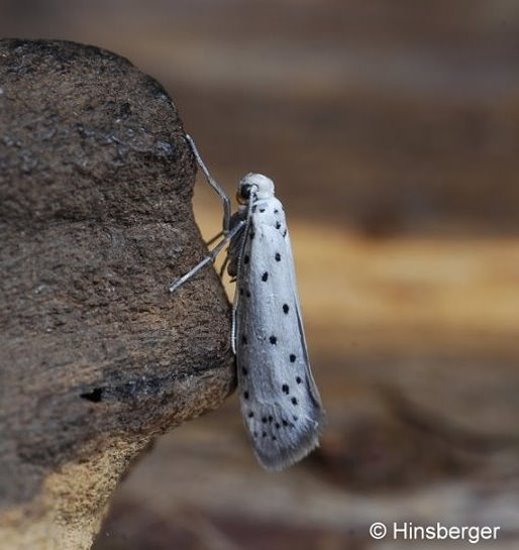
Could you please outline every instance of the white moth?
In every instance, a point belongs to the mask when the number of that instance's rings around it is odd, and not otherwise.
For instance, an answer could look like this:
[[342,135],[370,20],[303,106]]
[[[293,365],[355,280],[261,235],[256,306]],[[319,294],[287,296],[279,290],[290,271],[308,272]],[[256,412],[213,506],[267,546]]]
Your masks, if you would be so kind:
[[170,286],[170,291],[174,291],[204,266],[213,261],[229,241],[228,262],[228,273],[236,282],[233,311],[232,342],[237,361],[238,388],[242,414],[255,455],[262,466],[269,470],[280,470],[299,461],[318,445],[318,436],[324,417],[320,396],[311,373],[298,298],[293,258],[283,206],[274,194],[274,185],[271,179],[261,174],[249,173],[240,181],[237,196],[240,207],[230,218],[230,199],[211,176],[200,157],[191,138],[186,136],[198,162],[209,183],[222,198],[224,206],[223,238],[204,260]]

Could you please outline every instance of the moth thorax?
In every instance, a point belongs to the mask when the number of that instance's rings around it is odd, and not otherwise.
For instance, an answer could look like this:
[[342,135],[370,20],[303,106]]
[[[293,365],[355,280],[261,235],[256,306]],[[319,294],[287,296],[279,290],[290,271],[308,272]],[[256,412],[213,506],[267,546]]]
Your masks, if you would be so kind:
[[254,193],[257,199],[266,199],[274,197],[274,184],[271,179],[261,174],[255,173],[249,173],[240,180],[237,194],[238,202],[243,203],[248,201],[252,192]]

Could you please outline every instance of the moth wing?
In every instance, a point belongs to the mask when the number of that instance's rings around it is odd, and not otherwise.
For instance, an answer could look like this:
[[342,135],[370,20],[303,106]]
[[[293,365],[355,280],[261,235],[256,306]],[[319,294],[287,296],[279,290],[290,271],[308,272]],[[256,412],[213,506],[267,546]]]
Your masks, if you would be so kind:
[[315,381],[311,369],[306,340],[302,318],[301,308],[299,299],[295,269],[295,264],[288,229],[285,235],[285,239],[287,243],[287,254],[289,255],[290,275],[292,282],[292,287],[294,290],[294,300],[295,304],[300,337],[305,360],[306,374],[308,378],[310,392],[317,406],[318,406],[322,409],[322,401]]
[[293,259],[281,204],[274,198],[270,210],[279,213],[274,220],[260,214],[251,216],[251,224],[243,238],[239,263],[238,283],[235,300],[235,344],[237,352],[238,376],[241,407],[255,453],[261,464],[268,469],[278,470],[298,461],[318,445],[318,431],[323,415],[320,397],[310,370],[295,282]]

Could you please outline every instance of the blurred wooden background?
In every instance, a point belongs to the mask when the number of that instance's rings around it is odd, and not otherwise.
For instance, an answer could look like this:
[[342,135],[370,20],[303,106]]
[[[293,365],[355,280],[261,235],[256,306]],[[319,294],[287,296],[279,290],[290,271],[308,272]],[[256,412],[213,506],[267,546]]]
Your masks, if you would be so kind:
[[[519,4],[509,0],[440,0],[434,3],[289,0],[256,2],[181,0],[0,1],[0,29],[3,36],[64,38],[104,47],[126,57],[166,86],[214,176],[233,194],[238,178],[250,169],[272,175],[289,217],[311,357],[329,417],[321,449],[304,463],[281,475],[260,472],[245,441],[235,396],[221,410],[163,436],[122,485],[96,545],[96,550],[194,548],[314,548],[383,549],[400,548],[399,543],[371,541],[367,528],[374,521],[501,526],[502,537],[488,548],[511,549],[519,545],[519,196],[519,65]],[[217,233],[221,217],[220,204],[199,180],[194,208],[204,235]],[[460,543],[435,543],[434,548],[458,548]],[[406,548],[426,547],[408,542]]]

